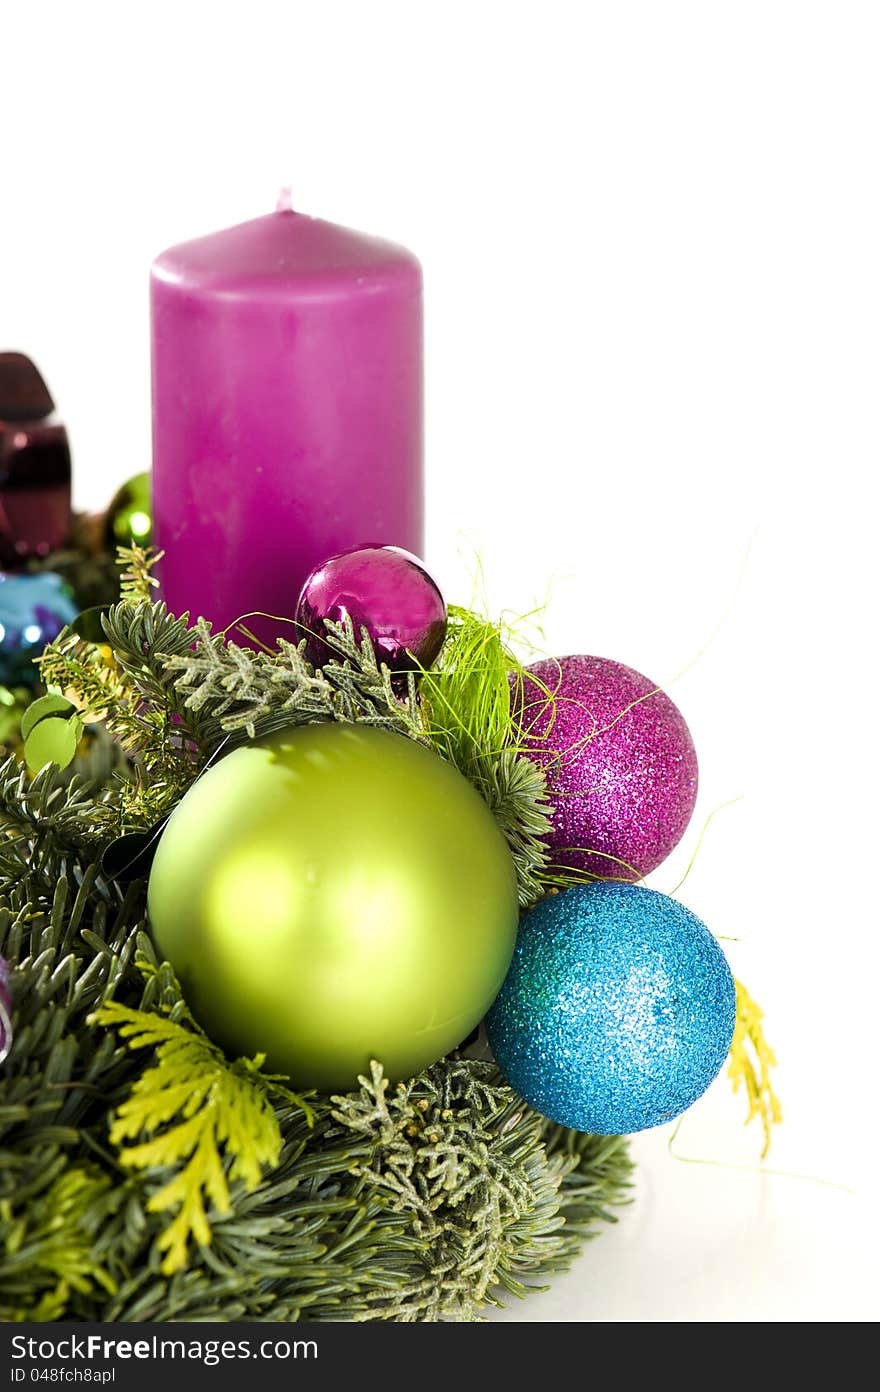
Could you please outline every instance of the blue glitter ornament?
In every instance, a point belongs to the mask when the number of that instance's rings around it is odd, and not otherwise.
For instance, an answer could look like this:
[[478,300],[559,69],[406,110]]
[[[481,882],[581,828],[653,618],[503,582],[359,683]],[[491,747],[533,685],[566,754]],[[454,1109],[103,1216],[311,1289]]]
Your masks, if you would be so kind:
[[66,583],[54,571],[34,574],[16,575],[0,574],[0,682],[6,685],[31,685],[37,682],[39,674],[33,660],[65,626],[76,618],[78,610]]
[[735,1019],[735,988],[729,966],[715,938],[695,915],[672,898],[641,886],[608,882],[573,887],[543,900],[523,918],[511,968],[487,1020],[489,1040],[500,1068],[514,1090],[543,1115],[570,1128],[596,1134],[626,1134],[668,1122],[694,1103],[717,1075],[729,1051]]

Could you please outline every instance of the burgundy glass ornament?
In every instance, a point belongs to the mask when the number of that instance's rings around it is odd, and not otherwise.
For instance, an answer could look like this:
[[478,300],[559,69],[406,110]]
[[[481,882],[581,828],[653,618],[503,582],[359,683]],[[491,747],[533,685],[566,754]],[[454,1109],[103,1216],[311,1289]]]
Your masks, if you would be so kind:
[[396,672],[413,669],[413,656],[422,667],[429,667],[439,654],[446,633],[447,609],[439,589],[416,556],[398,547],[367,544],[332,556],[308,576],[299,597],[295,615],[301,634],[307,636],[307,656],[318,667],[333,656],[333,649],[324,639],[324,619],[343,622],[350,617],[357,638],[364,627],[373,643],[377,660]]
[[10,983],[10,971],[6,960],[0,957],[0,1064],[4,1061],[9,1053],[12,1041],[11,1010],[12,1006]]
[[66,430],[56,417],[54,402],[37,368],[26,355],[12,351],[0,353],[0,565],[9,569],[34,557],[42,557],[66,544],[71,527],[71,460]]

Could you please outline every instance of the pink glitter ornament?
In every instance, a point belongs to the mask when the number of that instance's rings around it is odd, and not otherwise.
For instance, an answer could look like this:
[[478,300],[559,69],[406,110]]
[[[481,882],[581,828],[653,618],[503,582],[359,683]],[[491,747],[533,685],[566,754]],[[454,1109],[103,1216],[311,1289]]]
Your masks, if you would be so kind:
[[554,865],[581,870],[606,879],[636,880],[654,870],[679,842],[690,820],[696,800],[698,777],[696,752],[687,725],[675,704],[646,677],[617,661],[589,656],[571,656],[534,663],[514,691],[513,706],[522,728],[526,755],[545,769],[553,802],[551,845]]

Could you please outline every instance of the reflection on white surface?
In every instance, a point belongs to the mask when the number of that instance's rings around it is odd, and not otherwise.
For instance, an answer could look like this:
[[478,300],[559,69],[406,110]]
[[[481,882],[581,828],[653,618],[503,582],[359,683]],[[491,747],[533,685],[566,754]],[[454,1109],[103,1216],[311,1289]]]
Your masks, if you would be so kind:
[[[620,1221],[591,1243],[569,1273],[556,1279],[551,1289],[489,1315],[494,1320],[551,1322],[672,1321],[844,1321],[876,1319],[879,1304],[872,1243],[865,1229],[877,1216],[862,1192],[848,1192],[804,1179],[682,1163],[669,1156],[667,1129],[635,1138],[632,1146],[637,1167],[633,1205],[620,1211]],[[718,1083],[706,1106],[712,1113],[710,1124],[684,1126],[677,1142],[704,1156],[737,1155],[737,1163],[752,1164],[734,1133],[738,1116]],[[827,1178],[832,1156],[822,1145],[814,1150]],[[772,1160],[781,1162],[792,1148],[779,1142]],[[845,1132],[838,1140],[840,1153],[846,1149]]]

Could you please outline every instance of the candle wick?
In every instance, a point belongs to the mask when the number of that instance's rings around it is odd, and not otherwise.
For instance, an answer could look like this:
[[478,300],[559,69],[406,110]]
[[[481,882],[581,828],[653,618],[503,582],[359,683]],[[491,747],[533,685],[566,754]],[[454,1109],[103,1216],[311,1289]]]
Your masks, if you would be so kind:
[[276,208],[277,212],[293,212],[292,197],[292,186],[286,185],[281,189],[277,199]]

